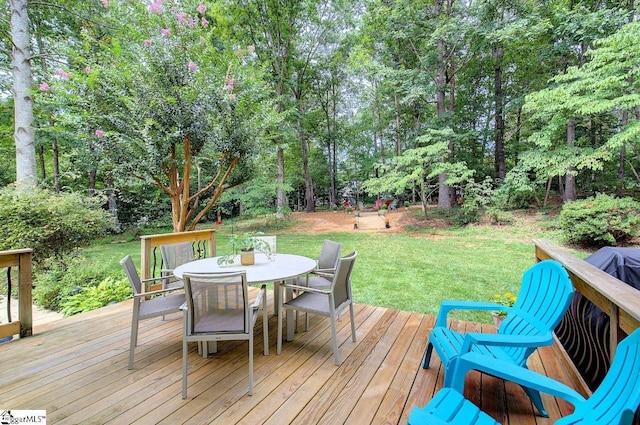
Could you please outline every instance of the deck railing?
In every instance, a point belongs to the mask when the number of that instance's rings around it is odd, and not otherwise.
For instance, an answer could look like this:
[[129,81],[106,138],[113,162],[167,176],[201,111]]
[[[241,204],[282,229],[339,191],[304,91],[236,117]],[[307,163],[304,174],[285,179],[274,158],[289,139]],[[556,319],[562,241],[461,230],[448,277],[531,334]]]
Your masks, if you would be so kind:
[[[579,344],[578,349],[581,358],[586,359],[584,366],[576,364],[577,369],[589,383],[591,390],[601,382],[591,376],[584,377],[585,369],[592,368],[586,373],[590,375],[597,374],[602,378],[608,369],[608,365],[613,358],[618,342],[640,326],[640,294],[638,290],[579,258],[567,250],[556,245],[547,240],[534,240],[536,260],[554,259],[560,263],[567,269],[577,293],[576,298],[567,315],[572,316],[567,325],[575,328],[568,332],[570,338],[559,338],[561,343]],[[585,307],[582,298],[585,298],[605,314],[605,320],[601,320],[597,323],[577,323],[581,321],[592,322],[597,318],[587,311],[592,306]],[[583,311],[588,313],[581,317]],[[597,341],[608,338],[608,341]],[[572,351],[566,347],[567,352]]]
[[[17,334],[22,338],[32,335],[32,329],[33,325],[32,318],[32,249],[19,249],[21,250],[0,251],[0,268],[7,268],[8,287],[11,283],[11,269],[16,266],[19,268],[18,279],[18,320],[0,325],[0,339],[10,337]],[[10,313],[11,294],[8,290],[7,299],[7,308]]]
[[161,260],[157,248],[163,245],[184,242],[191,242],[194,244],[196,253],[199,258],[216,256],[216,245],[215,234],[216,230],[210,229],[201,230],[163,234],[141,236],[141,279],[146,279],[159,276]]

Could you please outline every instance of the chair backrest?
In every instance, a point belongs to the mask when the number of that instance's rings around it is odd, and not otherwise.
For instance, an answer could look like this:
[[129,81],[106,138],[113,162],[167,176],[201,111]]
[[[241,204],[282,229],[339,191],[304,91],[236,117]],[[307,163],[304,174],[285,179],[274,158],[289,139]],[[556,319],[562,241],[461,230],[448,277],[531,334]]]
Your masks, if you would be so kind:
[[139,293],[143,292],[142,283],[134,263],[129,255],[128,255],[123,258],[120,261],[121,266],[123,267],[127,276],[134,295],[141,294]]
[[187,312],[186,322],[187,336],[201,333],[223,333],[234,334],[250,332],[251,325],[249,319],[250,310],[246,277],[245,271],[235,273],[187,274],[183,275]]
[[161,245],[160,248],[163,264],[163,268],[166,269],[172,270],[181,265],[195,260],[195,256],[193,246],[191,242],[182,242],[173,244]]
[[[574,291],[572,283],[567,272],[560,263],[553,260],[545,260],[534,265],[523,274],[521,286],[515,303],[498,329],[498,333],[514,335],[536,336],[550,334],[559,323],[569,307]],[[524,365],[528,356],[534,351],[536,347],[509,347],[505,349],[518,365]]]
[[339,258],[335,274],[332,283],[331,290],[334,296],[334,303],[336,308],[346,302],[352,300],[351,283],[351,273],[357,256],[357,252],[354,252],[344,257]]
[[318,261],[318,269],[335,269],[341,252],[342,244],[340,243],[329,240],[324,240],[323,243]]
[[611,366],[603,381],[589,399],[581,405],[577,406],[574,413],[556,422],[556,424],[578,424],[582,423],[607,425],[614,424],[632,425],[634,414],[640,403],[640,329],[637,329],[619,343]]

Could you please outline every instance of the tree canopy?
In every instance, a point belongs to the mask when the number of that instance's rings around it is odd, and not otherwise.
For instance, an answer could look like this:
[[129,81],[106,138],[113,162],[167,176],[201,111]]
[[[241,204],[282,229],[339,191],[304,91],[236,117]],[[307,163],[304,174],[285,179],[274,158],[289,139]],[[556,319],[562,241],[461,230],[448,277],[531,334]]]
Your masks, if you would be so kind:
[[[538,204],[555,192],[563,201],[598,192],[634,191],[640,183],[638,175],[640,42],[636,5],[624,2],[500,2],[412,1],[256,2],[248,0],[237,3],[199,0],[97,1],[77,3],[54,0],[48,6],[34,2],[8,2],[5,7],[29,12],[27,47],[38,53],[27,62],[34,113],[34,124],[3,114],[2,147],[36,149],[40,185],[58,190],[105,190],[125,223],[142,219],[140,212],[126,218],[115,204],[149,203],[151,199],[167,198],[174,230],[191,229],[222,203],[282,214],[291,208],[312,211],[318,206],[341,204],[346,193],[368,203],[383,197],[437,202],[444,209],[463,201],[465,192],[483,182],[517,195],[518,203]],[[19,92],[10,91],[10,74],[3,74],[5,97],[22,119]],[[11,140],[14,122],[17,136],[35,130],[33,147],[18,138]],[[6,67],[12,62],[10,48],[18,40],[5,39]],[[17,163],[18,174],[28,165]]]

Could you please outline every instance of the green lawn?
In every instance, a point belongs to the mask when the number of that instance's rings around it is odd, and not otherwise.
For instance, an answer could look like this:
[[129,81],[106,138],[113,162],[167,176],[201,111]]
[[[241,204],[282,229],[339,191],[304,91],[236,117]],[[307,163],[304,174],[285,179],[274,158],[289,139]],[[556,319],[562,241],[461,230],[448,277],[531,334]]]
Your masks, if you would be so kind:
[[[489,301],[495,294],[509,291],[517,294],[522,273],[534,263],[533,238],[546,238],[558,243],[559,237],[555,231],[542,228],[527,221],[518,220],[511,226],[471,226],[463,228],[440,230],[430,230],[412,233],[372,233],[358,232],[326,233],[313,235],[295,232],[286,229],[286,224],[279,223],[276,230],[265,230],[273,225],[262,223],[261,227],[265,232],[277,234],[278,252],[299,254],[317,258],[323,239],[330,239],[343,243],[343,256],[352,251],[358,251],[359,255],[352,275],[352,282],[355,300],[359,303],[436,315],[442,299],[459,299]],[[140,242],[135,240],[131,242],[100,244],[84,250],[90,262],[106,262],[119,269],[118,260],[129,253],[139,266],[140,260]],[[231,253],[228,238],[232,225],[217,226],[217,254]],[[455,312],[454,317],[480,322],[490,322],[488,313]],[[247,229],[235,222],[233,232],[242,232]]]

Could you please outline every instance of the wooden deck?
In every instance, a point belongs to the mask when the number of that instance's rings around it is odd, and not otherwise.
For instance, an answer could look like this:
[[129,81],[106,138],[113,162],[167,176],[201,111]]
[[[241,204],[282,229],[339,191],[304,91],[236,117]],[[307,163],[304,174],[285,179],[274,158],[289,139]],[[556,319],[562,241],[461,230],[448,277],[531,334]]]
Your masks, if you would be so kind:
[[[339,323],[341,367],[333,365],[330,328],[326,319],[313,317],[308,332],[298,332],[294,342],[284,342],[282,355],[276,355],[276,319],[272,316],[269,321],[270,356],[262,356],[262,331],[256,329],[254,396],[247,396],[247,343],[220,342],[217,354],[206,359],[197,355],[195,344],[190,347],[188,400],[181,399],[181,316],[142,321],[134,370],[127,370],[131,302],[125,302],[39,326],[35,322],[33,336],[0,345],[0,409],[45,409],[49,424],[134,424],[175,423],[266,424],[404,424],[413,405],[424,405],[441,386],[442,378],[439,359],[434,353],[429,370],[420,368],[424,345],[435,318],[430,316],[356,304],[357,343],[351,342],[347,317]],[[530,403],[520,387],[475,372],[468,374],[465,394],[503,424],[550,424],[571,411],[571,405],[547,396],[543,399],[551,417],[546,419],[535,416]],[[556,346],[536,351],[530,361],[530,367],[571,385],[571,376]],[[463,322],[453,322],[455,328],[470,330],[493,327]]]

